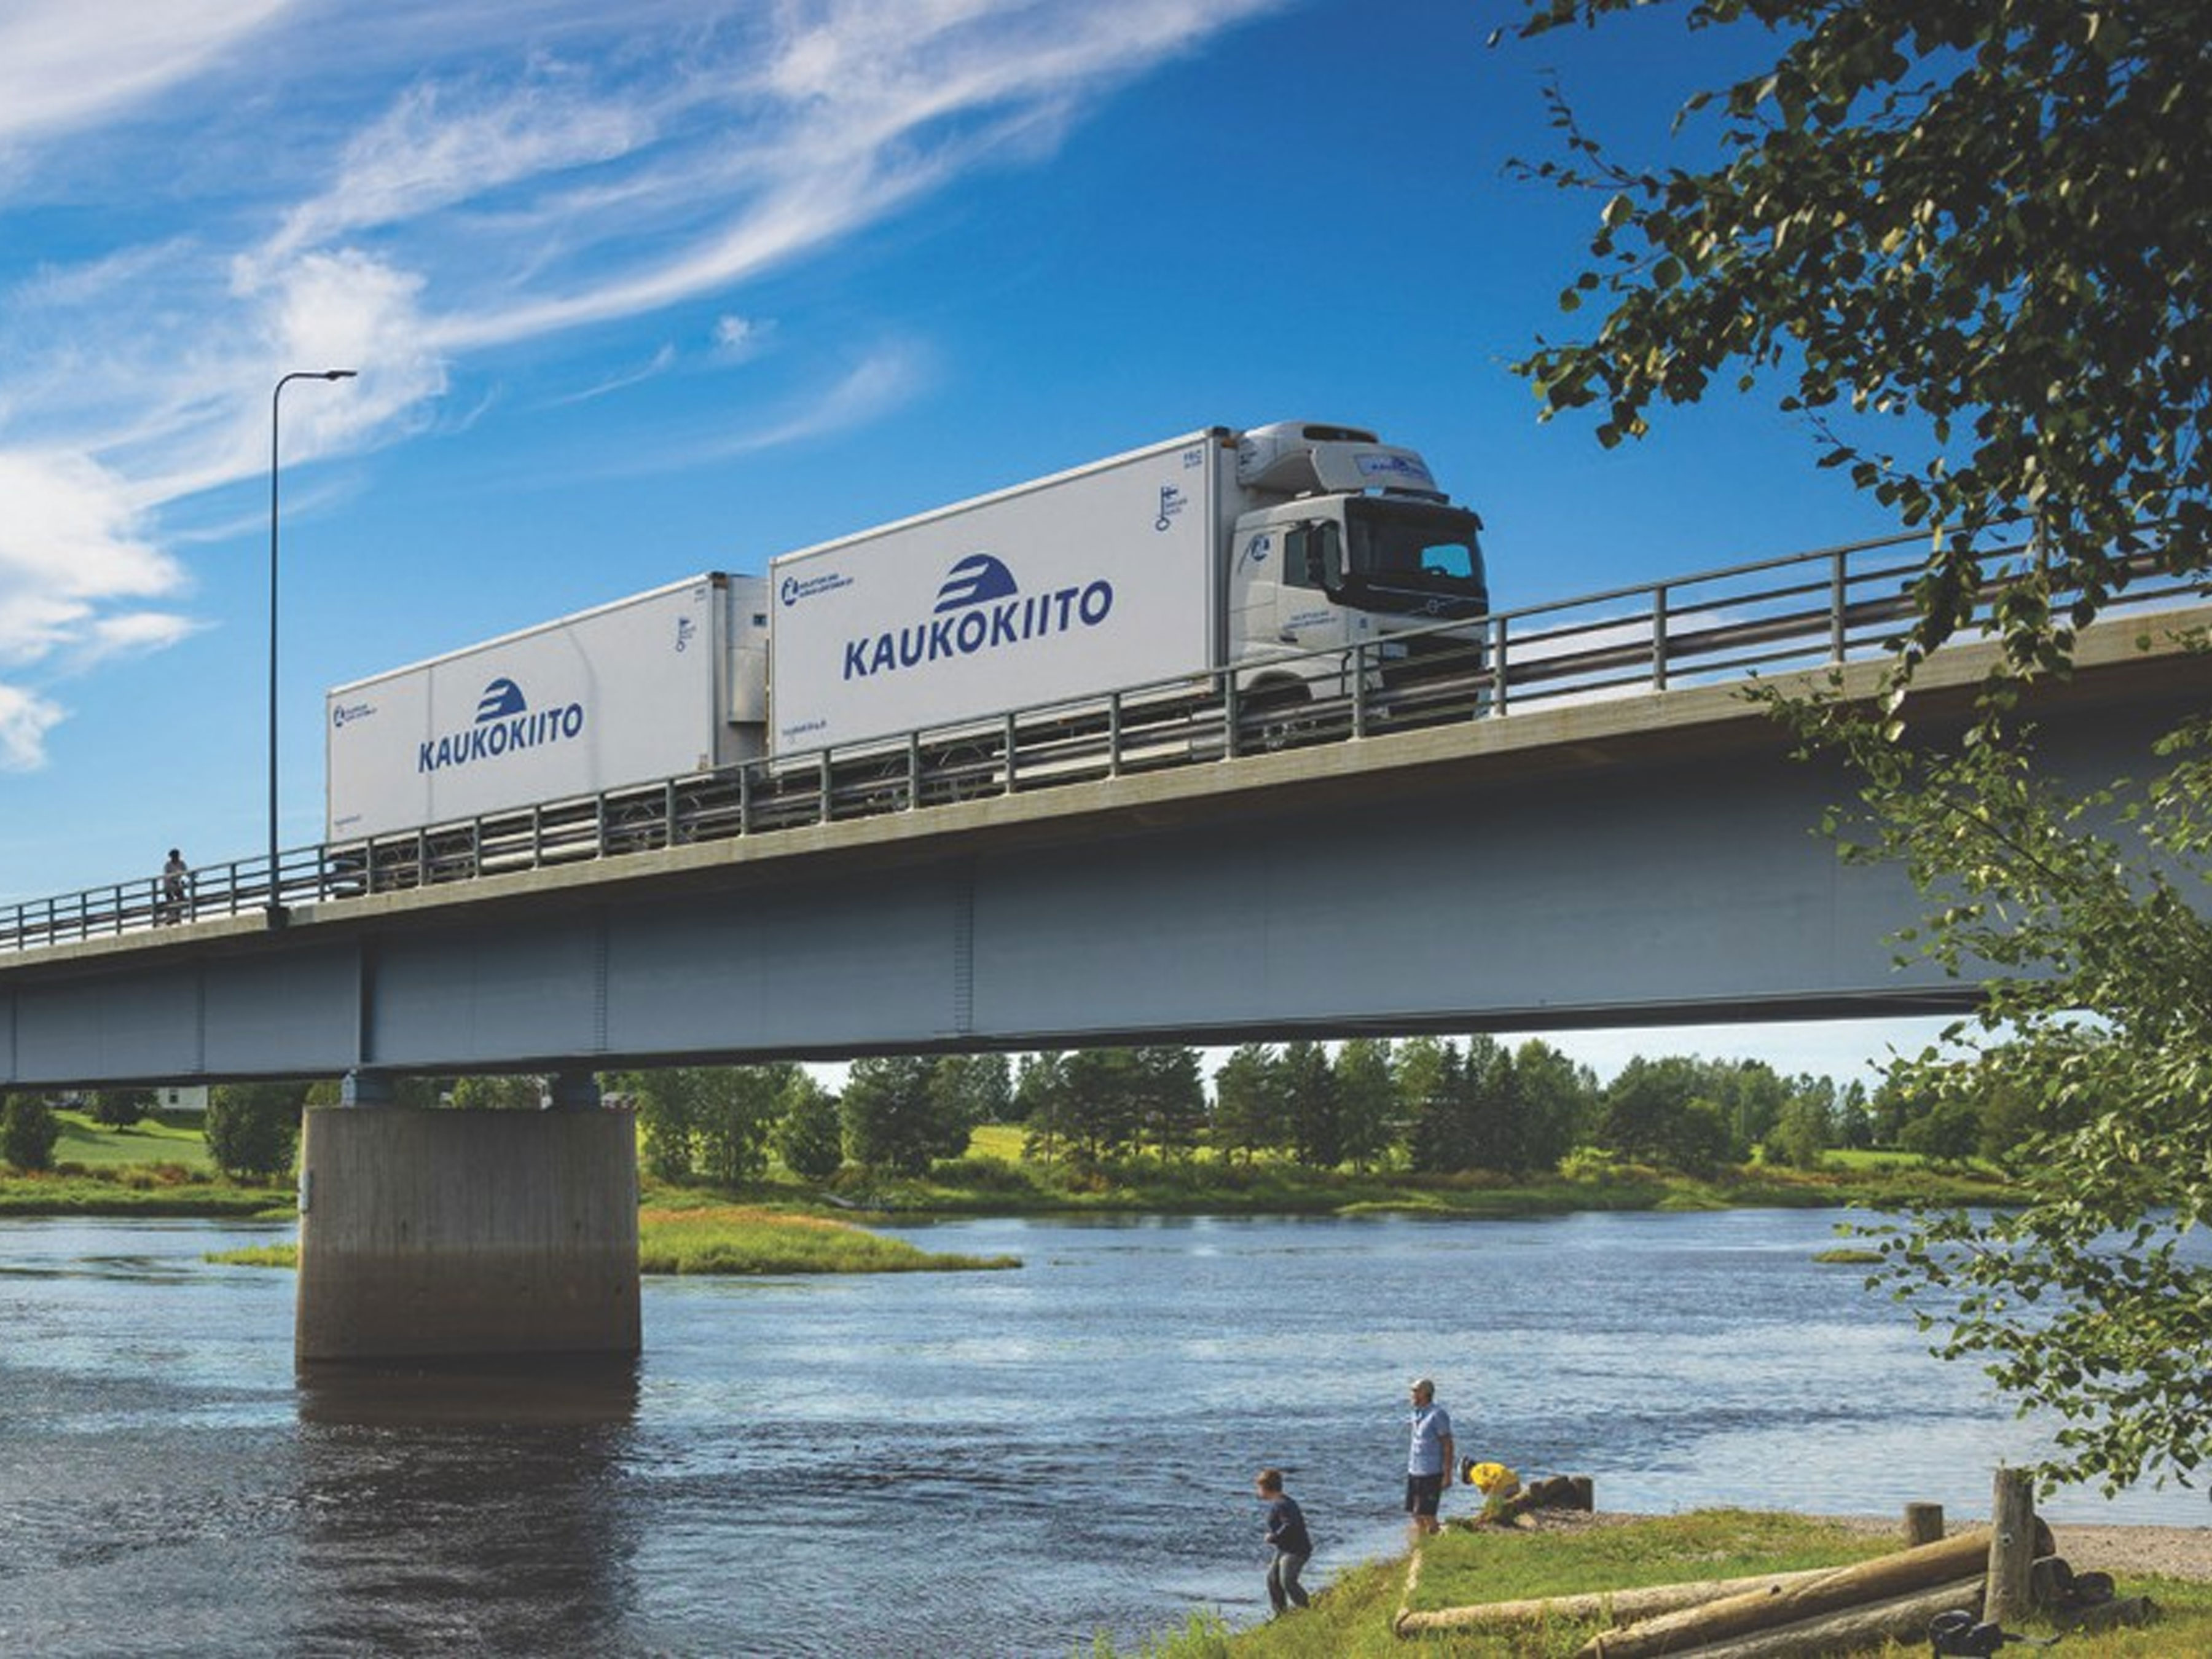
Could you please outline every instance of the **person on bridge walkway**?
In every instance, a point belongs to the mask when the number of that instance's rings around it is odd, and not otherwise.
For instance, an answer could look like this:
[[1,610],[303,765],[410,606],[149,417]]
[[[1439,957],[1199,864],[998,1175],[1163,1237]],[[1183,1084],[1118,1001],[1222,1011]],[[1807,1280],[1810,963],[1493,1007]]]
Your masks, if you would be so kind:
[[1435,1384],[1426,1376],[1415,1379],[1410,1386],[1412,1409],[1410,1415],[1411,1439],[1408,1456],[1405,1508],[1411,1518],[1410,1536],[1413,1545],[1439,1530],[1438,1510],[1443,1488],[1454,1465],[1454,1443],[1451,1420],[1444,1409],[1435,1402]]
[[173,925],[184,920],[186,913],[188,868],[179,848],[171,848],[162,869],[161,879],[162,900],[156,922]]
[[1255,1485],[1258,1498],[1267,1504],[1266,1540],[1275,1551],[1266,1577],[1268,1594],[1274,1613],[1279,1616],[1292,1606],[1302,1608],[1309,1606],[1309,1598],[1299,1584],[1299,1577],[1314,1548],[1300,1506],[1284,1492],[1282,1471],[1270,1467],[1259,1471]]

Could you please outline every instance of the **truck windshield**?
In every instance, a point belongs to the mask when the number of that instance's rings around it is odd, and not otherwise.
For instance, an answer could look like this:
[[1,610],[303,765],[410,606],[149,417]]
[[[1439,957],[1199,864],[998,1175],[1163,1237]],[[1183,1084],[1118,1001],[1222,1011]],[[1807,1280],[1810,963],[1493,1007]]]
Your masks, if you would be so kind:
[[1373,498],[1356,498],[1347,501],[1347,554],[1345,576],[1348,599],[1365,609],[1452,617],[1481,615],[1487,608],[1486,577],[1479,538],[1479,520],[1464,509]]

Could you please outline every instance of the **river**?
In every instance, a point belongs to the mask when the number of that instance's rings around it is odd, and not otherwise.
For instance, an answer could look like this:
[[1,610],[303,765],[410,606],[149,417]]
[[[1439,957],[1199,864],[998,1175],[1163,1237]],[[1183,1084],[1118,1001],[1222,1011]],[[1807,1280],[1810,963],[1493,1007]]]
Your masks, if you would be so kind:
[[[1860,1270],[1814,1265],[1835,1215],[1741,1210],[1711,1215],[1586,1215],[1507,1223],[1309,1219],[982,1220],[900,1231],[927,1248],[1019,1255],[1018,1272],[764,1280],[648,1280],[641,1362],[579,1373],[295,1372],[290,1273],[204,1265],[204,1252],[286,1237],[290,1229],[177,1221],[0,1221],[0,1652],[72,1655],[1067,1655],[1105,1632],[1126,1646],[1211,1607],[1241,1625],[1263,1612],[1254,1469],[1282,1465],[1320,1540],[1309,1581],[1399,1546],[1405,1383],[1432,1373],[1466,1452],[1534,1474],[1589,1473],[1603,1508],[1663,1511],[1713,1504],[1881,1513],[1931,1498],[1960,1516],[1986,1514],[1991,1468],[2032,1456],[2038,1443],[1967,1368],[1937,1364],[1897,1310],[1862,1290]],[[2207,1523],[2204,1498],[2177,1491],[2052,1499],[2052,1519]]]

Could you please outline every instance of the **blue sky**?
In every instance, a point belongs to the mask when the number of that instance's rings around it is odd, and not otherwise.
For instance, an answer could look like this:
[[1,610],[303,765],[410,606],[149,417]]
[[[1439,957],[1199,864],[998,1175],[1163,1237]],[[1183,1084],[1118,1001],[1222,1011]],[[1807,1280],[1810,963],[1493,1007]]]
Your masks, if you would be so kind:
[[[1759,42],[1685,31],[1678,8],[1528,44],[1485,45],[1510,9],[1428,0],[14,0],[0,20],[0,898],[21,898],[149,873],[173,842],[198,864],[258,851],[264,817],[270,392],[287,370],[357,366],[352,383],[294,383],[283,395],[283,840],[310,843],[321,827],[320,695],[326,687],[706,568],[757,569],[773,554],[1198,427],[1294,417],[1359,422],[1424,452],[1442,483],[1486,516],[1496,602],[1515,605],[1887,532],[1875,507],[1814,465],[1814,440],[1757,399],[1668,415],[1644,444],[1605,453],[1582,422],[1544,423],[1507,363],[1550,330],[1600,204],[1510,178],[1507,160],[1556,155],[1538,90],[1554,71],[1595,131],[1639,156],[1661,156],[1680,95],[1756,63]],[[1880,1046],[1863,1029],[1636,1036],[1620,1049],[1700,1047],[1826,1069]]]

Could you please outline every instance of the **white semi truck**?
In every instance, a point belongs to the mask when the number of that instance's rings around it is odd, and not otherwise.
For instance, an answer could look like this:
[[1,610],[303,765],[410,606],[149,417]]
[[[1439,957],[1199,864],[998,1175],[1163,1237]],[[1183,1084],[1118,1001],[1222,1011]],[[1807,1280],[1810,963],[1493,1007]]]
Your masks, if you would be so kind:
[[766,576],[709,574],[331,690],[326,700],[328,833],[333,842],[379,836],[767,760],[780,764],[826,750],[844,753],[1042,705],[1075,705],[1123,690],[1138,702],[1220,688],[1283,706],[1346,690],[1356,647],[1366,676],[1388,678],[1408,655],[1452,646],[1465,653],[1489,600],[1475,514],[1449,501],[1417,453],[1351,427],[1286,422],[1241,433],[1213,428],[771,560]]

